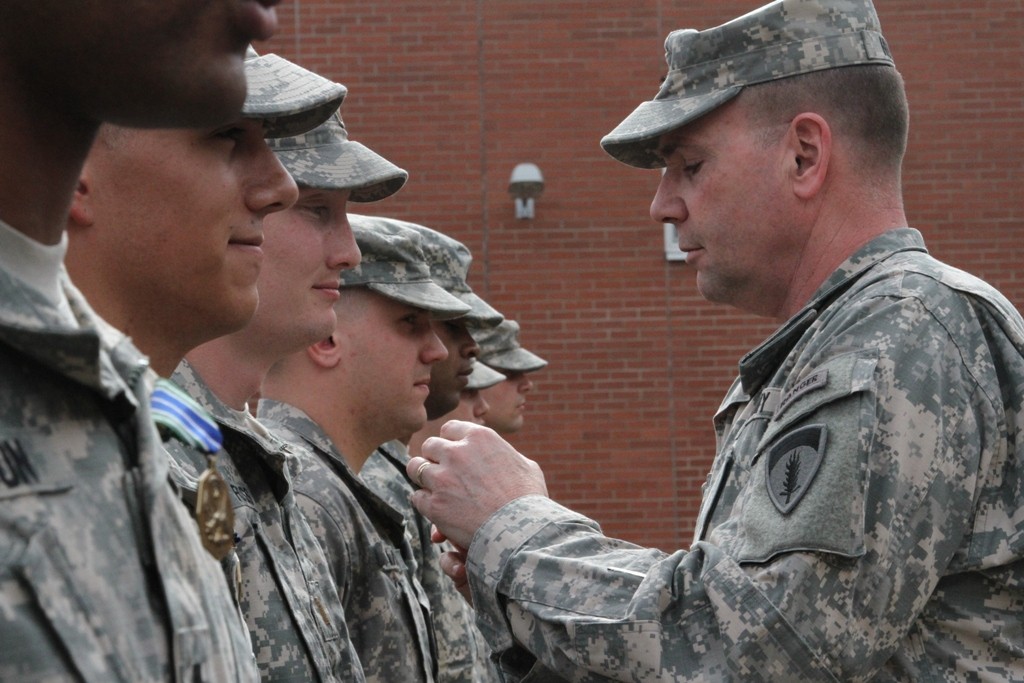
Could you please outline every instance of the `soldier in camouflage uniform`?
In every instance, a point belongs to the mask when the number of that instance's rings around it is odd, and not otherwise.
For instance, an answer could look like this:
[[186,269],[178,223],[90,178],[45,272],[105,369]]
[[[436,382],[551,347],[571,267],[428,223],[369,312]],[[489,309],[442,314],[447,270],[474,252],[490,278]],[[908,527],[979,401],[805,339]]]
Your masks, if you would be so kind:
[[[135,130],[104,124],[83,170],[70,213],[67,265],[70,275],[106,321],[131,338],[151,360],[151,369],[141,379],[149,385],[162,385],[188,350],[210,339],[242,327],[254,312],[260,256],[252,247],[262,239],[262,217],[295,203],[296,185],[265,142],[264,134],[282,136],[304,131],[330,117],[342,100],[344,88],[273,55],[258,57],[252,49],[245,62],[248,96],[236,120],[212,129]],[[193,510],[198,482],[184,473],[172,459],[170,473]],[[239,632],[254,677],[258,676],[247,631]],[[191,198],[189,202],[167,202],[168,192]],[[188,428],[166,433],[187,438]],[[153,415],[161,424],[164,413],[157,407]],[[304,85],[299,95],[295,94],[297,84]],[[221,133],[230,130],[230,141]]]
[[[423,442],[429,437],[439,435],[441,425],[452,419],[484,424],[484,418],[489,409],[489,405],[482,395],[481,391],[506,380],[505,375],[478,361],[474,363],[466,385],[459,395],[459,402],[455,409],[438,418],[428,421],[423,428],[415,433],[410,440],[408,450],[412,453],[420,453]],[[404,475],[404,460],[401,470]],[[408,506],[410,511],[415,511],[412,507]]]
[[483,423],[504,437],[517,432],[523,427],[526,396],[533,388],[533,381],[526,375],[547,367],[547,361],[521,346],[519,340],[520,326],[516,321],[507,319],[495,329],[478,332],[476,337],[481,349],[480,362],[503,373],[505,380],[488,388],[481,393],[489,406]]
[[[440,572],[439,557],[449,546],[431,543],[431,523],[411,506],[408,499],[414,488],[404,468],[409,458],[409,447],[415,443],[417,455],[419,445],[426,436],[416,432],[385,444],[374,452],[361,469],[360,476],[407,519],[419,568],[419,578],[430,599],[438,645],[439,679],[448,683],[496,681],[497,672],[481,635],[475,625],[471,608],[452,582]],[[433,325],[435,332],[447,348],[449,358],[431,367],[430,390],[425,405],[428,420],[439,420],[458,405],[461,392],[468,384],[479,348],[469,330],[491,329],[503,319],[502,315],[473,292],[467,281],[472,259],[467,247],[453,238],[423,226],[393,219],[368,219],[376,222],[380,229],[393,225],[412,229],[418,234],[433,282],[461,300],[471,308],[465,315],[447,320],[435,320]]]
[[0,181],[0,531],[0,681],[253,681],[256,675],[246,637],[216,563],[204,551],[194,525],[167,478],[167,463],[149,412],[145,359],[125,337],[105,326],[66,277],[62,267],[64,222],[77,177],[101,121],[113,119],[127,125],[219,125],[236,116],[246,92],[241,60],[248,40],[269,38],[275,23],[269,11],[257,3],[241,12],[232,4],[173,0],[159,5],[102,1],[83,4],[44,1],[4,5],[0,33],[0,72],[5,85],[1,120],[4,160]]
[[472,334],[492,329],[503,321],[503,315],[476,294],[467,282],[472,262],[471,253],[465,245],[449,236],[421,225],[407,223],[419,236],[430,271],[431,279],[438,285],[471,307],[466,315],[449,320],[434,322],[435,332],[449,350],[449,359],[432,367],[431,375],[431,391],[425,403],[428,419],[436,419],[456,408],[461,390],[466,387],[480,349]]
[[[274,55],[259,56],[250,49],[245,63],[249,94],[237,120],[213,130],[128,130],[105,125],[85,166],[71,213],[69,270],[103,316],[132,336],[153,361],[153,370],[168,377],[188,351],[206,341],[245,326],[256,308],[263,218],[294,204],[298,194],[295,183],[263,139],[302,134],[333,116],[345,95],[345,88]],[[345,656],[329,650],[308,634],[329,633],[330,647],[343,653],[347,640],[342,617],[336,615],[330,624],[315,623],[322,611],[296,610],[294,626],[289,620],[287,604],[304,605],[321,597],[296,580],[285,585],[286,602],[265,586],[253,587],[253,567],[264,561],[252,541],[221,559],[230,582],[241,597],[243,612],[251,618],[253,595],[263,590],[258,608],[279,618],[277,643],[291,646],[288,662],[269,672],[264,651],[260,652],[261,666],[267,677],[282,678],[286,670],[307,681],[311,676],[301,643],[303,638],[321,672],[329,672]],[[205,515],[197,510],[199,482],[207,467],[203,454],[192,454],[187,441],[170,443],[172,477],[205,530]],[[289,534],[315,545],[305,524],[282,532],[287,521],[268,503],[262,532],[285,547],[268,555],[267,565],[288,560],[286,538]],[[219,470],[238,496],[250,494],[243,476],[225,456]],[[167,203],[168,192],[191,198],[189,202]],[[236,579],[242,568],[248,584],[243,592]],[[184,251],[168,235],[190,244]],[[341,668],[337,678],[345,680],[350,673]],[[204,396],[208,405],[216,405],[216,399]],[[137,246],[126,254],[124,243]],[[252,642],[246,633],[245,641],[251,653]],[[240,513],[236,527],[247,521]],[[268,616],[261,629],[271,629]],[[250,541],[251,533],[238,536]],[[164,411],[154,411],[159,421]]]
[[299,459],[295,482],[300,507],[307,514],[327,552],[368,680],[390,682],[400,670],[404,681],[436,681],[437,668],[428,600],[416,576],[416,565],[402,515],[358,478],[357,473],[377,446],[422,424],[431,365],[445,358],[445,349],[431,329],[431,316],[446,318],[464,314],[469,307],[432,283],[415,232],[382,219],[352,216],[353,230],[362,253],[361,266],[343,274],[336,332],[303,353],[296,354],[276,365],[265,384],[259,413],[271,426],[291,433],[293,442],[311,451]]
[[[339,272],[358,264],[359,254],[346,218],[347,201],[388,196],[402,186],[408,174],[365,147],[346,139],[340,116],[335,115],[308,134],[270,140],[280,160],[296,179],[300,194],[294,206],[264,219],[266,259],[258,279],[259,304],[251,321],[242,330],[206,343],[189,352],[173,378],[215,417],[224,435],[224,447],[217,464],[231,491],[236,549],[240,562],[239,586],[243,611],[252,634],[254,648],[264,679],[278,681],[364,681],[362,667],[350,641],[344,610],[327,561],[314,532],[297,505],[291,470],[296,448],[255,419],[248,408],[270,367],[282,358],[331,333],[337,320],[333,306],[338,297]],[[323,155],[320,176],[314,179],[292,168],[291,157],[280,152],[310,146],[319,148],[326,141],[331,155]],[[172,452],[182,471],[196,479],[207,466],[203,453],[179,447]]]
[[[1024,322],[1007,300],[987,284],[928,256],[919,232],[905,226],[899,171],[907,135],[906,99],[873,8],[867,0],[782,0],[712,30],[673,32],[666,43],[670,71],[657,98],[641,106],[602,141],[606,150],[621,161],[644,168],[666,167],[650,212],[656,221],[675,223],[704,297],[785,321],[776,333],[742,359],[739,375],[715,418],[718,447],[691,548],[668,555],[604,537],[595,523],[547,499],[539,469],[486,429],[450,422],[434,440],[408,466],[425,487],[413,500],[454,542],[468,546],[468,578],[481,626],[504,658],[530,653],[575,680],[932,681],[1024,680],[1024,516]],[[446,557],[447,570],[458,577],[457,557]]]

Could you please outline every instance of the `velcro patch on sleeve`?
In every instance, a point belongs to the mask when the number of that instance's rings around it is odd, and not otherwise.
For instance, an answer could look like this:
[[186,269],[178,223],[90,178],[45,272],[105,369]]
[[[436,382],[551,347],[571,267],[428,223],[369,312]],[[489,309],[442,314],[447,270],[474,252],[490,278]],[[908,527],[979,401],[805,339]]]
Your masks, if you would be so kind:
[[825,447],[827,439],[827,427],[823,424],[813,424],[798,429],[786,435],[773,445],[767,454],[765,473],[766,483],[770,499],[778,510],[785,515],[793,510],[811,487],[825,454]]

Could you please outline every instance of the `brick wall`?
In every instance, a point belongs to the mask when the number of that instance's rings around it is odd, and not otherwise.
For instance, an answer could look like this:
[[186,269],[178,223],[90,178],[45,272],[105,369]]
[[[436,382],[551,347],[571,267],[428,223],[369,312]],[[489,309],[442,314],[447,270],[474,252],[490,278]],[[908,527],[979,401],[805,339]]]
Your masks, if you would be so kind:
[[[694,0],[685,3],[656,0],[394,0],[288,0],[279,8],[282,30],[261,51],[273,51],[346,84],[351,89],[342,113],[353,136],[410,171],[410,183],[396,197],[352,210],[413,220],[466,241],[475,256],[472,284],[496,307],[522,323],[524,344],[551,362],[537,375],[525,428],[513,443],[543,465],[553,497],[599,520],[608,534],[671,550],[689,545],[703,481],[715,448],[710,418],[734,374],[738,358],[773,330],[772,323],[703,301],[696,292],[691,270],[663,259],[661,228],[647,216],[658,175],[621,166],[603,153],[597,142],[641,101],[653,96],[663,71],[662,41],[671,28],[713,26],[756,7],[756,1]],[[911,223],[923,231],[935,255],[992,281],[1018,306],[1024,303],[1024,280],[1018,264],[1024,233],[1024,123],[1024,6],[1018,1],[977,2],[877,0],[883,28],[907,82],[912,112],[911,146],[905,168],[906,204]],[[512,168],[521,161],[540,166],[547,182],[533,220],[517,220],[506,188]]]

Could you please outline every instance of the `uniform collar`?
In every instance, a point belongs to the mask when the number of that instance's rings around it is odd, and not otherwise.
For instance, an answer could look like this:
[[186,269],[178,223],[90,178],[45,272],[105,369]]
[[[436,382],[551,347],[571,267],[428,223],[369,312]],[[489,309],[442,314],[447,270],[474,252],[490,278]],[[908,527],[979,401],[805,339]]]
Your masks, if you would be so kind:
[[83,385],[93,388],[102,395],[112,400],[132,393],[131,388],[148,368],[148,359],[138,351],[127,337],[104,321],[94,312],[80,292],[64,277],[61,281],[77,325],[72,327],[44,296],[0,269],[0,341],[44,366]]
[[761,344],[744,356],[740,363],[740,377],[743,389],[748,396],[753,395],[778,367],[781,362],[816,319],[844,292],[857,282],[864,273],[896,253],[907,251],[927,252],[922,236],[917,230],[910,228],[900,228],[886,232],[867,243],[852,255],[831,274],[819,288],[808,304]]

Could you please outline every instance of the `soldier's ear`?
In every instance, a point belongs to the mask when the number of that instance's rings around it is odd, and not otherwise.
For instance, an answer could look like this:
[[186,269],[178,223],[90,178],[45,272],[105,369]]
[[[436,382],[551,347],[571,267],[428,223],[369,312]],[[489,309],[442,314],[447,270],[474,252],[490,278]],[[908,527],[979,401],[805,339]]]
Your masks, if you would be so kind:
[[824,185],[828,174],[832,145],[832,136],[830,127],[822,116],[812,113],[801,113],[791,122],[786,143],[788,152],[789,178],[795,195],[803,200],[809,200],[816,196]]
[[323,369],[330,369],[336,367],[341,360],[342,348],[338,341],[337,332],[327,337],[306,348],[307,355],[314,364]]
[[87,169],[83,169],[75,191],[69,213],[68,228],[89,227],[95,223],[91,179],[88,173]]

